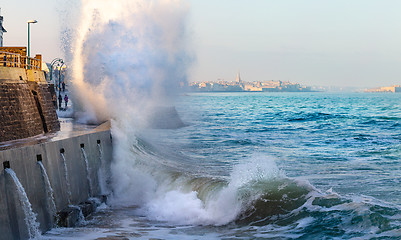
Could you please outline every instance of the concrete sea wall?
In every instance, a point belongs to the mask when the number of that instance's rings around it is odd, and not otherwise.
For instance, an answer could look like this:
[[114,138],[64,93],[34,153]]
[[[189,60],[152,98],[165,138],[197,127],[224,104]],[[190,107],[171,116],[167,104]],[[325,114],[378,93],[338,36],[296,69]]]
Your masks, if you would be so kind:
[[[44,233],[55,225],[55,216],[51,213],[50,202],[46,187],[45,180],[38,161],[41,161],[47,173],[52,188],[54,192],[54,199],[57,213],[69,206],[69,198],[71,204],[78,204],[86,201],[89,197],[102,195],[98,174],[102,173],[107,175],[112,157],[112,143],[110,131],[106,126],[81,135],[55,141],[51,140],[43,143],[0,151],[0,160],[3,164],[0,174],[0,239],[29,239],[29,234],[22,205],[18,198],[16,186],[5,169],[10,168],[14,171],[25,190],[33,211],[37,215],[36,218],[40,225],[39,230]],[[88,169],[85,160],[83,150],[87,157]],[[65,164],[62,156],[63,154],[65,159]]]

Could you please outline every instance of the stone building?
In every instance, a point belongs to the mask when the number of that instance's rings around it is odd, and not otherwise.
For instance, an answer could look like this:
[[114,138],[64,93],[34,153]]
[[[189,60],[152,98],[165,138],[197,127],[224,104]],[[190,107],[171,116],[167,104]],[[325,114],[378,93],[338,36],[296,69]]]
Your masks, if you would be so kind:
[[365,90],[365,92],[379,92],[396,93],[401,93],[401,85],[392,85],[394,86],[386,87],[382,87],[370,89]]

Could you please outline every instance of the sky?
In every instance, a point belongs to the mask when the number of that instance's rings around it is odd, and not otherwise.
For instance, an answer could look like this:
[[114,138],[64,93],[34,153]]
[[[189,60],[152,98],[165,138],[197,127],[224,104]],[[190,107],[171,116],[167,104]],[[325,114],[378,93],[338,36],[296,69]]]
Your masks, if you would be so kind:
[[[396,0],[242,0],[182,0],[190,4],[187,24],[189,46],[195,59],[189,71],[189,81],[198,81],[235,80],[238,71],[244,81],[254,81],[277,80],[296,82],[309,86],[368,87],[388,86],[401,83],[401,1]],[[31,54],[41,53],[47,62],[57,57],[62,57],[60,38],[61,26],[69,26],[65,16],[76,7],[74,0],[0,0],[1,13],[4,17],[4,26],[8,32],[4,34],[4,46],[25,46],[27,41],[27,20],[35,19],[39,22],[31,26]]]
[[30,48],[31,57],[37,54],[42,54],[45,61],[49,62],[53,59],[62,55],[61,47],[59,38],[60,34],[60,22],[56,12],[57,10],[56,1],[50,0],[37,0],[33,1],[27,0],[0,0],[1,15],[4,17],[3,27],[8,31],[3,34],[3,46],[27,46],[27,21],[33,19],[39,22],[35,24],[31,24],[30,29],[30,37],[31,39]]

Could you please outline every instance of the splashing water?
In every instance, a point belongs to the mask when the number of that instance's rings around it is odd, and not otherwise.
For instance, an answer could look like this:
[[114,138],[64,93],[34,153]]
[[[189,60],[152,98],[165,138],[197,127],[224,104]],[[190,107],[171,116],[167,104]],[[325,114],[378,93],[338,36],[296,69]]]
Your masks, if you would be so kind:
[[48,206],[49,210],[51,216],[56,216],[56,206],[54,198],[54,192],[52,187],[50,183],[49,176],[48,178],[47,172],[42,162],[40,161],[38,161],[38,163],[41,169],[43,180],[44,180],[47,197],[48,202],[49,202]]
[[41,234],[39,230],[39,224],[36,220],[36,214],[32,211],[32,207],[27,196],[25,191],[17,176],[13,170],[9,168],[5,169],[5,170],[11,177],[17,189],[17,194],[25,216],[25,223],[26,223],[30,239],[34,239],[40,236]]
[[186,48],[186,18],[188,7],[184,1],[176,0],[158,0],[154,1],[140,0],[118,0],[114,1],[102,0],[83,0],[82,4],[80,24],[77,29],[74,51],[73,72],[72,81],[79,99],[81,108],[85,113],[82,117],[82,121],[99,121],[111,118],[123,118],[127,116],[136,117],[136,126],[140,123],[146,125],[146,116],[154,106],[162,106],[171,102],[177,92],[180,83],[186,81],[186,72],[190,61]]
[[71,196],[72,198],[71,188],[69,180],[68,168],[67,165],[64,153],[60,153],[64,168],[64,177],[67,188],[68,200],[68,204],[71,204]]
[[[116,120],[112,122],[125,126],[132,133],[135,128],[146,127],[155,108],[172,104],[180,83],[186,82],[187,69],[191,61],[187,49],[187,35],[186,27],[188,6],[184,1],[176,0],[158,0],[154,1],[140,0],[133,1],[123,0],[112,1],[82,0],[81,19],[77,32],[74,47],[73,75],[72,80],[78,97],[80,101],[80,107],[84,114],[80,115],[82,121],[87,122],[100,121],[111,118]],[[120,204],[135,205],[141,205],[152,200],[158,183],[152,176],[140,169],[130,168],[132,164],[131,157],[127,159],[125,155],[119,158],[119,154],[125,154],[125,149],[113,151],[119,161],[114,166],[113,176],[115,196]],[[124,134],[118,134],[114,130],[113,137],[128,137]],[[126,144],[122,144],[127,149],[131,148]],[[125,190],[129,190],[129,194],[123,194]],[[136,189],[139,185],[144,188]]]
[[[115,176],[113,184],[114,194],[113,204],[129,206],[130,205],[138,205],[143,213],[151,219],[171,222],[177,224],[223,225],[234,221],[264,193],[264,189],[256,190],[254,185],[263,182],[270,182],[274,180],[281,182],[285,176],[277,167],[273,161],[261,156],[254,156],[247,162],[237,165],[233,170],[229,179],[197,177],[169,166],[169,160],[165,159],[161,161],[162,156],[154,152],[149,154],[150,146],[141,140],[129,138],[124,135],[125,131],[119,132],[116,126],[113,130],[113,136],[117,136],[115,146],[115,157],[116,161],[112,164],[112,169]],[[133,149],[130,145],[138,147]]]
[[78,220],[77,224],[82,225],[88,224],[87,223],[87,221],[86,221],[82,211],[81,207],[80,207],[76,205],[69,205],[70,208],[74,208],[74,209],[78,210],[79,213]]
[[98,176],[101,195],[109,194],[110,190],[108,188],[109,177],[106,171],[106,164],[104,161],[103,152],[102,148],[100,144],[97,144],[98,149],[99,153],[99,157],[100,167],[98,170]]
[[91,198],[93,191],[92,185],[93,186],[91,177],[90,176],[90,168],[87,156],[84,148],[81,148],[81,150],[85,165],[85,169],[87,178],[88,190],[89,188],[88,194]]

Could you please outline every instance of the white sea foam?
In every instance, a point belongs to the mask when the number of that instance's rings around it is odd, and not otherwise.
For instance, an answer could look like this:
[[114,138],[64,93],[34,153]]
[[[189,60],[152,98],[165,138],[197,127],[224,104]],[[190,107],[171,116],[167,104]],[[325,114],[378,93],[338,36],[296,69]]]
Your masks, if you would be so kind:
[[201,200],[192,182],[193,177],[189,176],[184,173],[179,173],[179,178],[175,173],[171,174],[171,170],[159,162],[153,162],[152,156],[145,154],[136,154],[131,150],[134,145],[138,143],[131,133],[121,130],[115,127],[113,133],[116,149],[114,157],[116,161],[112,164],[114,191],[114,196],[112,203],[116,205],[138,205],[143,213],[150,219],[171,222],[176,224],[223,225],[235,220],[253,200],[258,198],[257,194],[243,198],[240,192],[241,188],[245,187],[250,183],[283,177],[284,175],[278,168],[272,159],[261,156],[255,156],[234,167],[230,178],[226,185],[222,185],[218,188],[213,188],[205,193],[206,197]]

